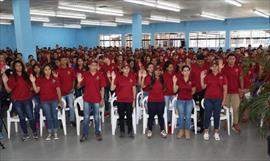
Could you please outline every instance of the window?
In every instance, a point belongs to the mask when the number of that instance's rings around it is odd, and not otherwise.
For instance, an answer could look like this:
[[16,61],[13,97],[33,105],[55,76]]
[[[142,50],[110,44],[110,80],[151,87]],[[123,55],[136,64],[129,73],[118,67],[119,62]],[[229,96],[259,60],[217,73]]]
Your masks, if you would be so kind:
[[121,47],[122,45],[121,38],[121,34],[114,34],[110,35],[100,35],[100,46],[105,47],[113,46],[113,47],[117,46],[115,47]]
[[[146,49],[150,47],[151,36],[150,33],[143,33],[142,36],[142,48],[146,48]],[[128,33],[130,34],[126,34],[125,37],[125,47],[130,47],[131,49],[132,45],[132,34]]]
[[231,46],[232,48],[239,47],[247,47],[250,43],[252,47],[257,47],[261,45],[264,47],[268,47],[266,46],[270,45],[270,30],[243,30],[239,31],[231,31],[230,34],[231,42],[230,40]]
[[155,35],[155,47],[181,47],[185,45],[185,37],[184,33],[158,33],[156,34]]
[[201,48],[214,48],[225,47],[225,31],[210,31],[208,32],[193,32],[189,33],[189,45],[190,47]]

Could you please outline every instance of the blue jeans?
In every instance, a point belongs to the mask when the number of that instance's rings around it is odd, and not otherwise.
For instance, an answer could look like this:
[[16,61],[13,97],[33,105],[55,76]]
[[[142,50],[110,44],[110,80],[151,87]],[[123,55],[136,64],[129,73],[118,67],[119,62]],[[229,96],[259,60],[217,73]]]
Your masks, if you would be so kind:
[[170,102],[172,102],[172,101],[175,96],[167,96],[163,97],[165,98],[165,107],[167,107],[167,114],[168,122],[171,122],[172,116],[172,112],[169,108]]
[[99,125],[100,127],[100,116],[99,107],[99,103],[92,103],[84,101],[84,105],[83,110],[84,114],[83,125],[83,135],[86,136],[88,135],[89,125],[89,120],[91,112],[93,111],[95,126],[95,134],[100,134]]
[[41,104],[40,97],[37,95],[36,94],[33,98],[34,104],[35,102],[35,107],[34,112],[35,122],[39,122],[40,117],[39,113],[41,108]]
[[48,131],[51,132],[53,131],[51,130],[57,130],[58,128],[58,109],[57,111],[58,101],[56,100],[54,101],[50,101],[42,102],[42,106],[44,114],[46,118],[46,122],[48,127]]
[[[185,129],[189,130],[191,126],[191,115],[193,108],[193,100],[177,100],[177,108],[179,116],[178,121],[178,128],[181,129]],[[184,121],[185,119],[185,123]]]
[[[0,117],[2,117],[2,108],[1,110],[2,106],[2,101],[0,101]],[[3,127],[2,123],[2,119],[0,119],[0,133],[2,133],[2,125]]]
[[73,93],[71,93],[62,97],[65,101],[66,99],[67,107],[69,107],[69,116],[70,122],[75,122],[75,111],[73,103],[74,105],[74,97]]
[[33,108],[32,99],[27,99],[29,100],[21,101],[12,101],[14,107],[19,117],[20,121],[20,125],[22,130],[24,134],[28,134],[27,126],[26,121],[25,119],[27,118],[29,122],[30,126],[31,130],[32,128],[33,133],[36,133],[35,121],[33,112]]
[[205,99],[204,104],[205,109],[204,118],[204,128],[207,129],[209,128],[210,123],[212,115],[213,112],[214,122],[214,127],[215,129],[219,129],[220,121],[220,115],[221,109],[222,99]]

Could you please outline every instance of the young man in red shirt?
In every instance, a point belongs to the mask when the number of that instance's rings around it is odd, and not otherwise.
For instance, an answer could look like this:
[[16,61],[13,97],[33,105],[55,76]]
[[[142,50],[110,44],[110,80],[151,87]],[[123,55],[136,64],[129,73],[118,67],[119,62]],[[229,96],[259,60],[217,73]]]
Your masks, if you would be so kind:
[[98,65],[97,61],[91,61],[87,64],[89,64],[89,71],[84,73],[83,75],[78,73],[77,78],[78,83],[77,87],[79,88],[83,86],[84,86],[84,93],[83,98],[84,102],[83,113],[84,111],[83,130],[83,134],[80,140],[82,142],[88,139],[89,121],[90,114],[93,110],[94,114],[95,130],[96,139],[101,142],[102,138],[100,128],[100,113],[99,108],[104,105],[104,87],[106,86],[106,82],[103,73],[99,72],[98,69]]
[[61,57],[60,60],[60,68],[55,72],[57,73],[60,85],[62,96],[67,102],[67,106],[69,107],[69,115],[70,123],[74,126],[76,126],[75,121],[75,112],[73,104],[74,100],[74,96],[73,94],[75,82],[76,77],[75,74],[74,70],[72,68],[68,67],[67,58],[65,57]]
[[228,107],[233,109],[233,124],[232,128],[236,133],[240,133],[239,119],[239,115],[240,97],[244,96],[243,95],[243,90],[244,86],[243,79],[243,73],[242,68],[237,65],[236,64],[236,56],[233,54],[229,54],[227,57],[227,62],[228,64],[224,67],[222,71],[225,76],[227,77],[228,83],[228,94],[226,100],[226,104]]

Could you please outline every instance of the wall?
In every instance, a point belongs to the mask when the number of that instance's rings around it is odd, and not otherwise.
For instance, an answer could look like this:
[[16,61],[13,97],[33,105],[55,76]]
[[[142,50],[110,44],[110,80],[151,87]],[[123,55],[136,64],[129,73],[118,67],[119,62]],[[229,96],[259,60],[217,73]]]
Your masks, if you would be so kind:
[[[53,47],[57,44],[68,47],[76,47],[79,45],[90,47],[94,47],[99,45],[99,34],[122,34],[122,40],[126,33],[131,33],[131,25],[123,25],[116,27],[84,27],[81,29],[74,29],[52,28],[47,28],[36,25],[32,26],[33,31],[33,35],[35,44],[41,47],[48,46]],[[229,19],[225,21],[205,20],[207,21],[184,21],[178,24],[174,23],[156,23],[145,26],[142,27],[142,31],[146,33],[151,33],[152,37],[151,39],[154,40],[154,33],[159,32],[185,32],[186,36],[186,40],[189,40],[188,33],[192,31],[226,31],[228,37],[231,30],[240,30],[263,29],[270,29],[270,19],[264,18],[243,18],[241,19]],[[14,27],[12,26],[0,25],[0,49],[8,46],[15,50],[16,46],[14,31]],[[229,48],[229,37],[226,41],[226,48]],[[155,41],[151,41],[152,46]]]

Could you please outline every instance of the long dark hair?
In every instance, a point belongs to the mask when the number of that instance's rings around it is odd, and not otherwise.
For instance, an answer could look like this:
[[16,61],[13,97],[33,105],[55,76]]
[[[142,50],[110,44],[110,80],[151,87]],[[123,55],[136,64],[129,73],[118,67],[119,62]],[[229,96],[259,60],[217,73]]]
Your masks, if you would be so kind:
[[[151,91],[156,80],[155,72],[154,71],[151,77],[150,86],[149,88]],[[163,92],[164,91],[167,89],[165,84],[164,79],[162,74],[160,74],[159,79],[162,85]]]
[[[45,75],[44,71],[45,67],[50,67],[50,68],[53,73],[53,68],[51,64],[52,63],[47,63],[43,65],[41,71],[40,76],[45,77]],[[52,73],[51,72],[51,74],[52,74]]]
[[168,66],[172,64],[173,66],[173,63],[169,60],[165,62],[163,66],[163,71],[166,72],[168,67],[170,67]]
[[17,80],[17,75],[18,77],[15,67],[15,65],[19,63],[22,67],[22,76],[25,81],[29,83],[30,83],[29,77],[28,73],[27,73],[24,65],[22,61],[18,60],[14,61],[12,68],[13,70],[13,76],[15,76],[15,80]]
[[[37,64],[34,64],[32,68],[33,70],[32,74],[33,72],[33,76],[37,77],[37,73],[34,71],[35,67],[37,67],[41,68],[39,64],[35,63]],[[41,74],[41,70],[39,74],[40,76]]]

